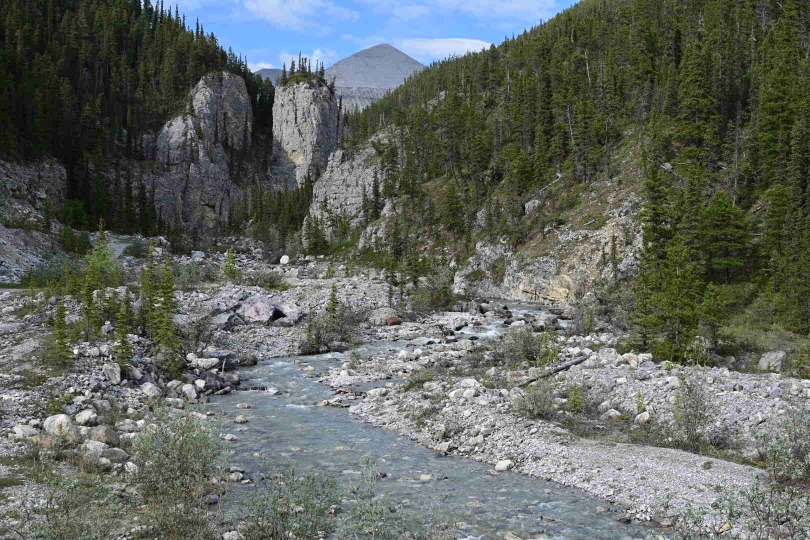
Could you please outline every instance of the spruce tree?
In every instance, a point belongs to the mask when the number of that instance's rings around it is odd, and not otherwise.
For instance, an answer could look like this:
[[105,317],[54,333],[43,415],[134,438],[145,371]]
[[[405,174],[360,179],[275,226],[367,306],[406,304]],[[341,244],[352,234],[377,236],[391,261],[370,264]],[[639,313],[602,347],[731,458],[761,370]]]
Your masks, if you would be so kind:
[[53,339],[53,357],[56,362],[62,365],[69,364],[73,356],[73,352],[70,348],[68,332],[66,321],[66,311],[64,303],[60,297],[57,301],[54,320]]
[[698,267],[694,262],[694,254],[689,251],[683,238],[676,236],[666,251],[666,258],[661,265],[659,289],[652,296],[652,302],[657,313],[663,340],[657,347],[658,354],[666,359],[677,361],[682,360],[696,333],[698,322],[698,302],[701,284],[698,272]]
[[154,247],[150,245],[147,261],[141,272],[140,279],[141,308],[140,319],[142,325],[147,336],[153,337],[157,329],[155,324],[156,320],[156,306],[159,294],[157,270]]
[[236,255],[231,249],[227,249],[225,256],[225,262],[223,268],[223,273],[228,281],[235,284],[238,280],[239,275],[239,271],[237,266]]
[[127,335],[131,334],[132,313],[132,306],[129,292],[126,292],[121,302],[117,317],[115,333],[116,342],[113,348],[113,359],[119,364],[123,366],[129,365],[132,360],[133,351]]
[[728,196],[721,192],[716,194],[712,202],[706,209],[703,216],[703,225],[701,234],[704,253],[707,263],[707,270],[710,277],[720,278],[724,283],[728,284],[737,271],[743,267],[748,238],[748,226],[746,222],[744,213],[734,205]]

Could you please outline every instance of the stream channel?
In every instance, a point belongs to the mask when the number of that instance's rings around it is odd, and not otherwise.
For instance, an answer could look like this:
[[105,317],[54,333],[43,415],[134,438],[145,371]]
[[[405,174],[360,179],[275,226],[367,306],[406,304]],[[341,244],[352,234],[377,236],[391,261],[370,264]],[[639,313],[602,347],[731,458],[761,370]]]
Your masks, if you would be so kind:
[[[583,539],[643,539],[663,532],[635,523],[630,525],[619,523],[617,512],[598,512],[597,507],[608,505],[577,490],[514,472],[490,475],[490,466],[466,458],[441,455],[393,432],[371,426],[352,416],[347,409],[315,406],[318,402],[335,396],[329,387],[317,381],[318,377],[347,360],[348,353],[330,353],[321,355],[267,359],[253,367],[240,369],[243,386],[275,389],[270,391],[249,390],[211,398],[209,410],[248,415],[249,424],[224,426],[239,439],[225,444],[234,452],[229,463],[244,468],[247,477],[254,477],[262,468],[262,458],[253,456],[258,452],[277,461],[292,461],[303,471],[313,469],[336,477],[341,488],[359,483],[366,459],[376,463],[377,472],[387,474],[376,486],[377,493],[384,495],[403,517],[417,521],[432,516],[453,524],[457,538],[481,537],[487,539],[503,538],[508,531],[522,538]],[[502,319],[491,319],[482,327],[456,332],[460,340],[473,334],[483,339],[506,331]],[[410,343],[405,341],[380,341],[359,346],[354,351],[362,356],[403,349]],[[509,308],[537,312],[538,306],[512,304]],[[237,486],[236,495],[240,494],[256,488]],[[237,403],[248,403],[251,409],[237,410]],[[419,478],[426,473],[434,478],[423,483]],[[378,381],[374,386],[382,386],[387,381]],[[310,365],[314,370],[301,369]]]

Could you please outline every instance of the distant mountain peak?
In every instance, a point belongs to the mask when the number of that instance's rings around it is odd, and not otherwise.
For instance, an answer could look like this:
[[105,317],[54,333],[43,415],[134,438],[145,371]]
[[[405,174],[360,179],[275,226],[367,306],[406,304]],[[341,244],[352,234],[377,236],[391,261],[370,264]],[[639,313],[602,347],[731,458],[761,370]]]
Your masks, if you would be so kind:
[[[326,80],[330,82],[334,79],[338,94],[343,98],[345,110],[361,109],[403,83],[408,77],[425,69],[424,65],[391,45],[386,43],[381,43],[360,51],[335,63],[326,70]],[[278,84],[281,74],[281,69],[273,68],[259,70],[255,73],[271,80],[274,84]]]
[[344,59],[337,62],[326,70],[326,78],[331,81],[334,77],[336,86],[350,88],[361,88],[392,89],[400,85],[409,76],[420,71],[426,67],[421,63],[389,44],[379,44],[360,51]]

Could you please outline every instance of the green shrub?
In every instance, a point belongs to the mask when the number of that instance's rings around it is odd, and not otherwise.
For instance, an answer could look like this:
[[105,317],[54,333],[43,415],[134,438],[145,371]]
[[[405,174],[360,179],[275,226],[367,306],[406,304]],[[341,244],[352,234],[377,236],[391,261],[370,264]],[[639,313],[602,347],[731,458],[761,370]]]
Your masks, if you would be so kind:
[[421,390],[424,383],[435,380],[435,373],[429,369],[419,369],[409,373],[408,378],[403,388],[404,391],[417,390]]
[[353,498],[351,508],[341,521],[337,533],[337,538],[341,540],[393,540],[398,539],[401,531],[395,524],[395,516],[393,507],[384,499],[377,497],[375,491],[377,479],[376,467],[371,463],[367,461],[363,475],[358,483],[350,488],[350,494]]
[[334,523],[333,516],[340,501],[336,488],[336,481],[331,477],[319,477],[311,472],[304,475],[298,472],[294,464],[285,464],[278,466],[266,466],[266,471],[259,475],[256,482],[256,488],[244,505],[239,536],[244,540],[287,540],[291,538],[308,539],[321,538],[333,528]]
[[206,283],[215,282],[220,281],[219,268],[212,264],[173,264],[172,269],[175,283],[180,290],[187,291],[197,288]]
[[706,432],[710,419],[709,412],[711,408],[710,396],[705,387],[697,380],[682,379],[681,385],[676,394],[673,406],[673,419],[671,440],[674,445],[688,451],[697,453],[706,442]]
[[240,274],[237,264],[236,255],[231,249],[227,249],[225,256],[225,262],[223,266],[223,273],[226,279],[232,283],[238,283]]
[[243,277],[242,281],[244,285],[258,286],[267,290],[282,290],[286,289],[283,277],[279,274],[275,272],[256,272],[248,274]]
[[411,295],[411,309],[418,313],[422,313],[439,310],[450,310],[456,302],[457,298],[453,291],[453,279],[452,274],[445,272],[430,274]]
[[762,435],[761,441],[769,470],[774,479],[781,481],[810,481],[810,431],[810,409],[799,407],[792,407],[781,420],[777,428]]
[[[73,256],[66,254],[57,254],[47,259],[30,270],[23,277],[21,283],[29,288],[49,288],[57,292],[75,293],[80,287],[79,280],[84,266],[82,261]],[[68,289],[76,289],[72,291]]]
[[583,414],[585,407],[585,399],[584,392],[581,386],[575,385],[568,390],[568,409],[575,414]]
[[339,343],[351,343],[355,341],[358,325],[367,320],[366,311],[353,308],[338,301],[335,296],[325,311],[320,313],[310,312],[307,318],[307,328],[306,339],[301,345],[301,354],[317,354],[334,346]]
[[145,505],[149,521],[159,529],[161,538],[173,540],[214,540],[216,536],[205,514],[206,507],[204,499],[212,490],[210,481],[222,472],[223,448],[215,432],[207,422],[196,417],[193,413],[162,410],[156,414],[156,422],[143,430],[135,440],[134,454],[140,467],[136,480]]
[[536,334],[528,327],[519,327],[509,331],[503,342],[503,352],[506,362],[510,365],[519,365],[525,363],[531,366],[542,367],[557,360],[559,356],[554,340],[554,336],[550,333]]
[[554,408],[554,399],[552,387],[547,381],[541,380],[526,388],[523,395],[514,399],[513,404],[513,410],[521,416],[531,419],[548,419],[554,416],[556,412]]
[[86,231],[82,231],[77,234],[74,230],[69,227],[65,227],[60,237],[60,241],[66,253],[82,256],[88,252],[92,247],[89,233]]
[[149,251],[149,247],[147,243],[140,239],[135,239],[134,241],[125,247],[123,251],[123,255],[131,256],[137,259],[145,259],[148,255]]

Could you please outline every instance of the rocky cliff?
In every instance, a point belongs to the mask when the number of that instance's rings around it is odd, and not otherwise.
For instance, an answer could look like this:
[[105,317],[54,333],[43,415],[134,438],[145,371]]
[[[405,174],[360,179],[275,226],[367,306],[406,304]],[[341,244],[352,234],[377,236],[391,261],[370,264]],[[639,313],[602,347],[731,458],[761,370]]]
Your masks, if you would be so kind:
[[53,211],[60,208],[65,199],[67,180],[65,168],[55,159],[49,158],[37,162],[19,163],[0,161],[0,223],[18,226],[41,225],[47,201]]
[[236,200],[242,196],[242,189],[234,179],[233,168],[235,160],[250,147],[252,124],[252,109],[244,80],[238,76],[224,71],[204,76],[190,93],[188,109],[182,114],[168,120],[157,135],[145,137],[144,146],[147,156],[164,167],[164,171],[155,177],[155,198],[157,209],[164,222],[176,226],[206,228],[217,222],[226,221]]
[[285,178],[290,185],[303,185],[307,177],[316,179],[325,168],[331,153],[338,148],[340,124],[339,110],[336,96],[326,87],[302,82],[277,88],[273,108],[273,151],[274,157],[272,171],[274,176]]
[[380,177],[379,159],[371,145],[367,143],[352,155],[338,148],[329,158],[326,168],[314,185],[310,215],[322,219],[332,215],[348,218],[352,226],[359,226],[364,193],[370,197],[375,176]]

